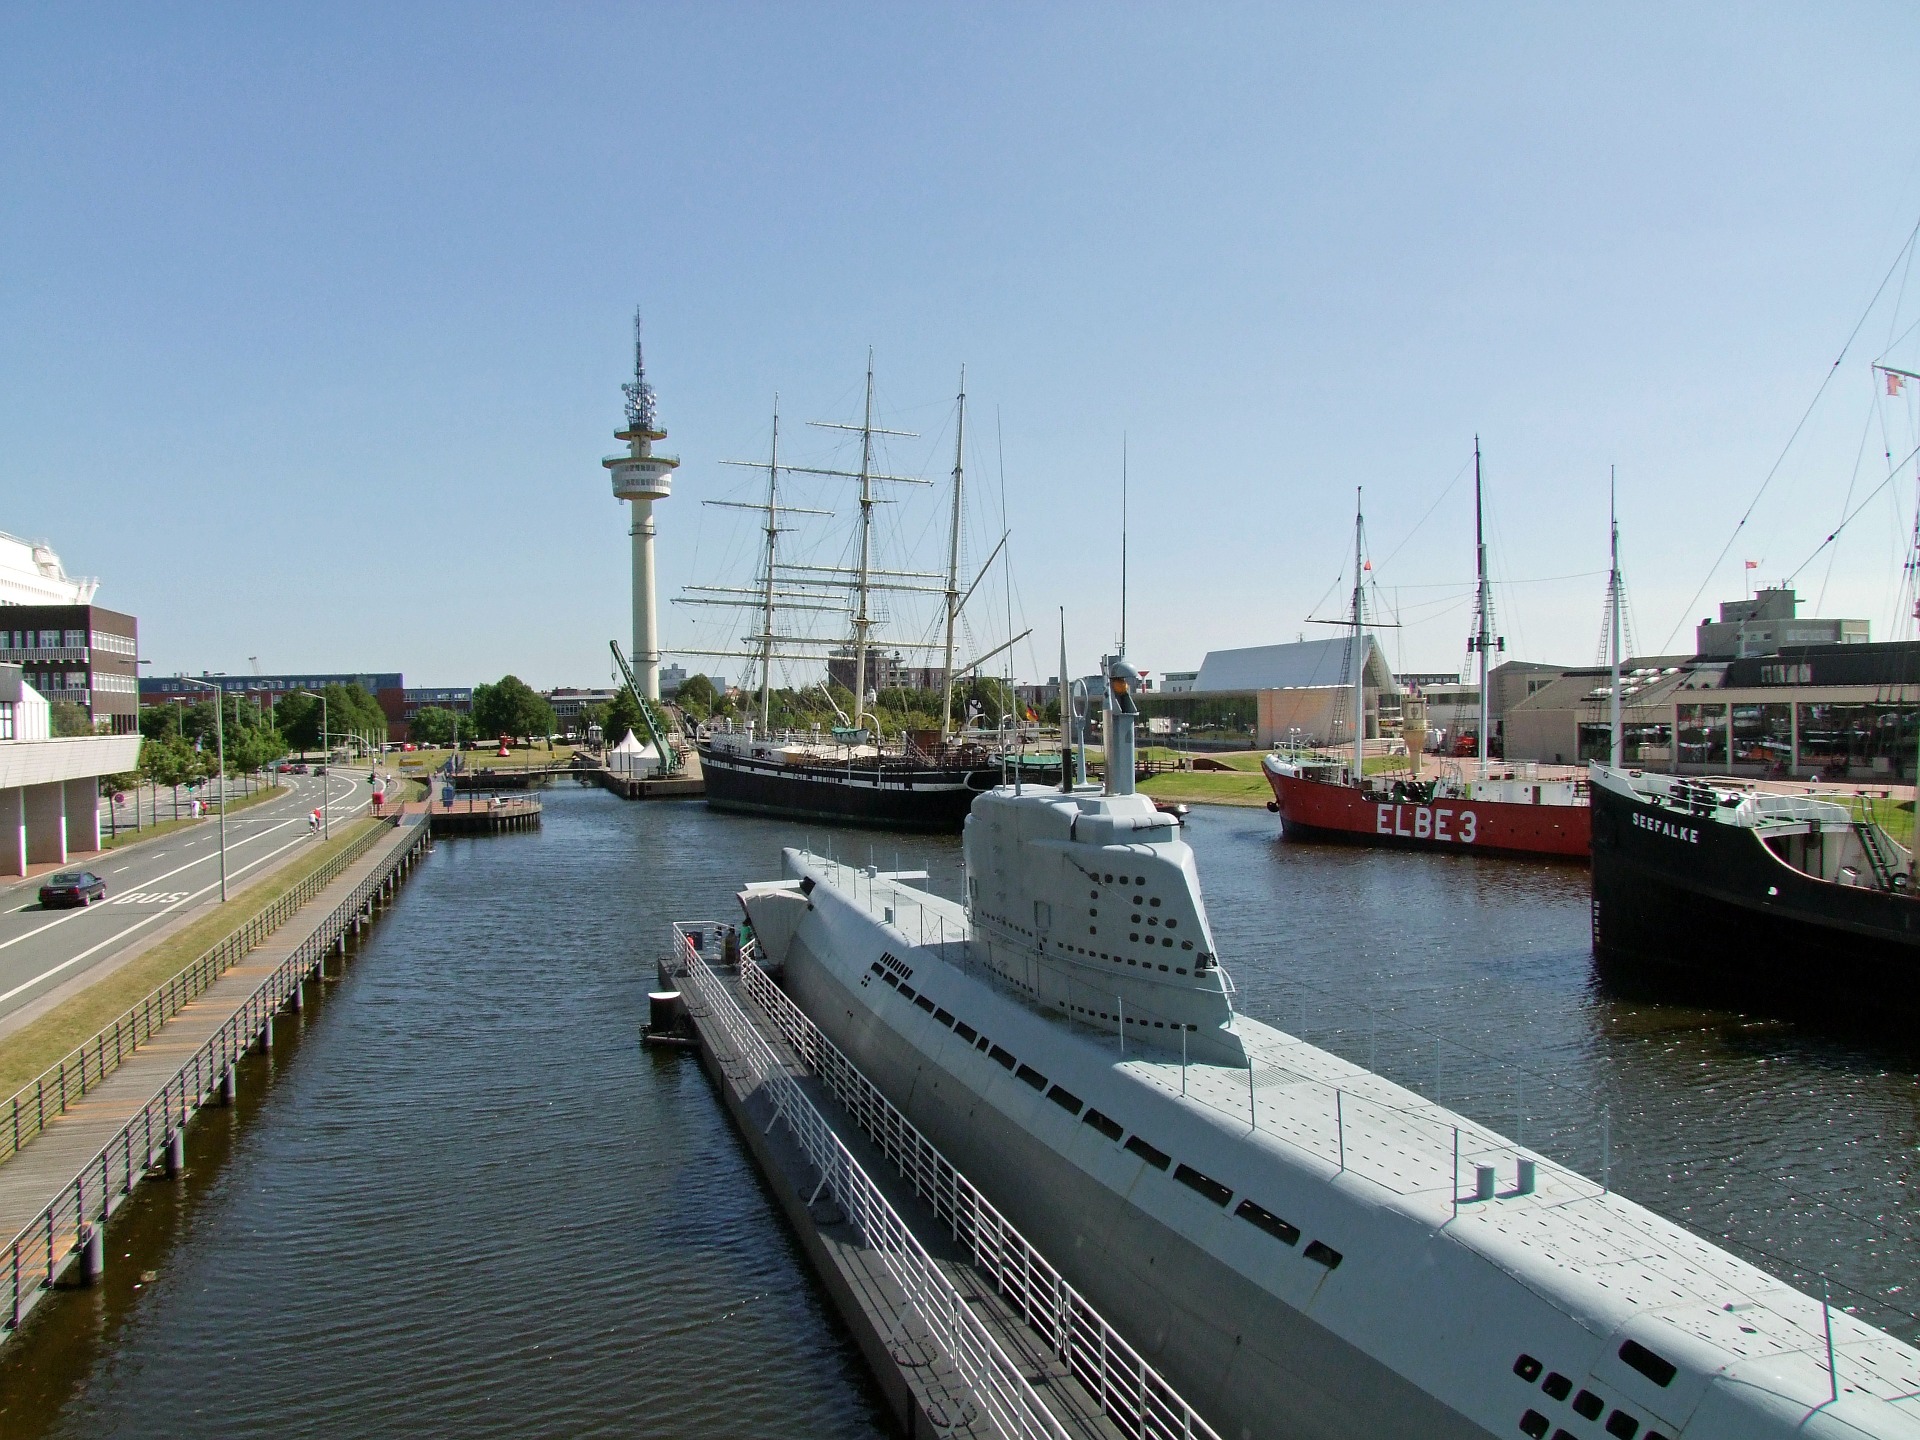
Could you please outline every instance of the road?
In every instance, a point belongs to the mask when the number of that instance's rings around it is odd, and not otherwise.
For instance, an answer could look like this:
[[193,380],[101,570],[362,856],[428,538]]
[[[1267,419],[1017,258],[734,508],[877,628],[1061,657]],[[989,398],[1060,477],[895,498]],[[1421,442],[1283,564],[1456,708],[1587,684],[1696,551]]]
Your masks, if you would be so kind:
[[[110,851],[81,864],[107,880],[108,898],[85,908],[46,910],[37,901],[37,879],[0,895],[0,1019],[36,999],[50,989],[105,962],[172,919],[220,902],[218,820],[211,820],[123,853]],[[327,776],[289,776],[290,794],[240,810],[227,818],[227,871],[229,894],[299,846],[312,844],[307,817],[324,802],[334,825],[366,812],[370,791],[365,772],[337,767]]]

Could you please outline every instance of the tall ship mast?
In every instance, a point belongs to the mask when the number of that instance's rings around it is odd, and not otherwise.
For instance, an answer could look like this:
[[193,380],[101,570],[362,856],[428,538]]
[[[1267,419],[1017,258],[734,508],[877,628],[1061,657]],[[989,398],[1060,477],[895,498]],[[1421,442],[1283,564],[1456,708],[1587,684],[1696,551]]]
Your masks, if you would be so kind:
[[1366,571],[1364,513],[1356,504],[1351,612],[1353,737],[1349,760],[1331,754],[1271,754],[1261,762],[1274,796],[1268,808],[1280,815],[1287,839],[1342,842],[1386,847],[1584,859],[1591,841],[1585,780],[1543,778],[1529,767],[1506,766],[1492,774],[1489,761],[1490,657],[1505,645],[1494,632],[1481,485],[1479,439],[1474,444],[1475,490],[1476,617],[1468,649],[1479,656],[1480,698],[1477,775],[1470,779],[1455,770],[1422,780],[1417,769],[1425,722],[1407,727],[1409,769],[1405,774],[1365,773],[1366,675],[1375,650],[1367,631],[1365,584]]
[[[927,480],[877,469],[875,437],[916,438],[909,432],[884,428],[874,421],[874,373],[870,354],[860,423],[810,422],[817,428],[856,435],[860,446],[857,469],[783,464],[778,459],[778,414],[767,462],[729,462],[767,470],[766,502],[708,501],[764,516],[760,571],[753,586],[689,585],[679,604],[754,608],[759,632],[742,638],[746,649],[678,652],[748,659],[758,670],[758,723],[710,727],[699,743],[709,805],[717,809],[909,830],[958,830],[975,796],[999,782],[1005,762],[1001,743],[956,732],[951,718],[956,679],[1009,648],[1019,637],[956,666],[958,621],[980,578],[964,588],[960,567],[964,511],[965,371],[956,400],[956,434],[946,564],[943,572],[890,568],[877,557],[875,521],[883,486],[926,486]],[[872,704],[880,628],[879,597],[891,593],[940,596],[943,635],[939,645],[887,640],[886,650],[939,654],[942,722],[937,730],[882,738]],[[851,564],[823,565],[784,559],[781,551],[782,517],[828,514],[781,503],[778,484],[782,473],[854,481],[858,506]],[[852,660],[852,705],[828,732],[779,730],[772,721],[772,671],[776,661],[828,664]],[[781,617],[791,613],[829,617],[846,627],[839,636],[784,631]],[[981,575],[1001,553],[997,545]]]

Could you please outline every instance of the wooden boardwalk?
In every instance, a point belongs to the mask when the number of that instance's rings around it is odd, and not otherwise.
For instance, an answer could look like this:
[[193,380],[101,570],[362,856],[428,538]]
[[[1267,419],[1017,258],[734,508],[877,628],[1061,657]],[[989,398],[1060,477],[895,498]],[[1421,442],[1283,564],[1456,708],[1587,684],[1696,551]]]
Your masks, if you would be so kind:
[[91,1232],[133,1192],[136,1182],[160,1165],[170,1141],[200,1105],[223,1093],[234,1060],[258,1042],[271,1043],[272,1018],[284,1007],[299,1008],[301,988],[310,974],[322,973],[328,953],[344,954],[347,938],[370,922],[377,902],[391,893],[423,841],[420,824],[399,823],[391,840],[375,846],[288,921],[242,958],[103,1080],[0,1166],[0,1237],[13,1237],[8,1251],[0,1251],[0,1322],[9,1331],[76,1257]]

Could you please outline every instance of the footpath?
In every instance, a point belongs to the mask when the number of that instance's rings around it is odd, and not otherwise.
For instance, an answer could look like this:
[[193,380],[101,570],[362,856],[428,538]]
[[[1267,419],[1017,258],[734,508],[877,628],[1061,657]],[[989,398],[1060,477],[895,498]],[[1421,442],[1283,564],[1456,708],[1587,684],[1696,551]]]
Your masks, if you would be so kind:
[[10,1237],[0,1261],[0,1339],[11,1335],[34,1304],[77,1263],[80,1283],[96,1281],[104,1265],[104,1224],[142,1181],[179,1175],[183,1163],[183,1129],[202,1104],[233,1099],[235,1063],[253,1048],[271,1049],[275,1016],[302,1008],[305,983],[324,979],[327,956],[337,954],[344,966],[349,937],[361,931],[431,845],[427,826],[409,817],[221,974],[111,1070],[58,1112],[25,1117],[16,1102],[10,1120],[17,1131],[38,1129],[0,1165],[0,1241]]

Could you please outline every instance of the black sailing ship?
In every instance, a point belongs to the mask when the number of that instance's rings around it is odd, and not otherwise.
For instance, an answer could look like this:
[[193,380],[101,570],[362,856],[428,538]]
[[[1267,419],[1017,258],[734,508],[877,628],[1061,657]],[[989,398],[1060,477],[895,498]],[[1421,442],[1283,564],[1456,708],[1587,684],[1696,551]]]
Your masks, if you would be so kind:
[[[858,471],[780,465],[776,412],[769,460],[752,464],[767,471],[766,501],[746,507],[765,516],[761,572],[752,587],[691,586],[682,604],[746,607],[758,612],[761,633],[745,637],[750,650],[723,652],[754,661],[760,681],[758,724],[710,730],[698,744],[708,806],[722,810],[899,830],[960,832],[976,795],[1006,781],[1019,760],[1020,731],[990,739],[951,730],[954,680],[1022,638],[954,668],[955,629],[961,609],[980,581],[961,589],[959,571],[965,416],[964,373],[958,400],[948,563],[945,574],[875,568],[872,558],[876,485],[925,483],[875,470],[873,436],[905,434],[873,425],[873,370],[869,358],[864,416],[859,426],[827,426],[860,434],[861,457]],[[943,729],[883,740],[873,732],[867,697],[875,595],[889,590],[941,595],[944,601]],[[804,512],[779,501],[780,470],[859,482],[858,566],[832,567],[786,563],[778,551],[782,517]],[[770,723],[771,670],[775,657],[801,660],[852,659],[854,713],[828,734],[776,733]],[[850,617],[851,636],[834,641],[777,632],[776,616],[784,611],[837,611]]]

